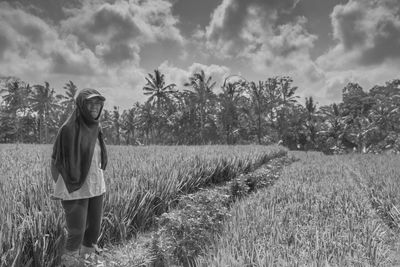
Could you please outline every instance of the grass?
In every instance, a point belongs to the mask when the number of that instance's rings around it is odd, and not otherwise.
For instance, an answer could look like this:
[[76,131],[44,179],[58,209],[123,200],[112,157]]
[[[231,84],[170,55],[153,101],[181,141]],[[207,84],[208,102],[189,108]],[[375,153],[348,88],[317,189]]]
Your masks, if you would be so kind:
[[[101,244],[117,243],[129,239],[138,233],[154,226],[156,217],[174,207],[179,196],[193,192],[203,187],[224,182],[240,174],[253,170],[271,158],[285,154],[287,151],[277,146],[266,147],[262,146],[235,146],[166,147],[152,146],[150,147],[109,147],[110,162],[105,175],[108,191],[105,197],[104,219],[102,227]],[[58,202],[50,199],[53,183],[49,171],[49,162],[51,146],[27,145],[0,145],[0,152],[0,196],[2,204],[0,208],[0,251],[1,257],[0,266],[54,266],[58,260],[65,236],[63,228],[63,211]]]
[[[400,266],[399,249],[400,213],[398,208],[400,204],[400,155],[361,155],[325,156],[320,153],[291,153],[301,159],[285,169],[274,185],[238,199],[222,213],[223,221],[218,214],[199,214],[198,218],[216,218],[222,231],[212,237],[204,236],[202,230],[206,224],[190,224],[189,219],[197,223],[195,215],[179,223],[191,231],[197,228],[200,239],[206,237],[208,246],[192,248],[201,256],[194,260],[198,266]],[[280,147],[245,146],[155,147],[110,147],[110,164],[105,174],[108,191],[105,198],[105,209],[101,240],[102,245],[117,244],[155,227],[159,219],[162,227],[155,233],[173,238],[175,232],[185,232],[174,228],[175,217],[167,212],[188,204],[185,209],[207,213],[208,201],[215,198],[208,186],[226,182],[241,174],[254,170],[269,159],[286,154]],[[65,235],[63,228],[63,212],[59,203],[50,199],[52,184],[48,168],[51,147],[34,145],[0,145],[0,201],[0,242],[1,266],[51,266],[56,263]],[[121,246],[119,257],[138,265],[152,262],[152,248],[140,245],[157,238],[150,236],[138,235],[148,241],[136,244],[135,251],[142,251],[142,255],[130,255],[130,248]],[[153,243],[154,247],[165,248],[174,254],[175,245]],[[205,204],[198,210],[193,201],[198,198]],[[203,189],[193,199],[193,192]],[[172,225],[167,229],[162,228],[164,223]],[[193,240],[183,235],[182,240]],[[188,201],[179,203],[178,198]]]
[[[396,215],[400,192],[398,183],[400,156],[370,155],[326,156],[319,153],[296,154],[302,159],[293,164],[284,171],[282,176],[273,187],[259,192],[244,200],[237,203],[232,207],[229,218],[224,225],[222,234],[197,262],[197,266],[394,266],[400,263],[396,255],[395,247],[398,242],[398,221]],[[396,218],[391,221],[387,218]]]

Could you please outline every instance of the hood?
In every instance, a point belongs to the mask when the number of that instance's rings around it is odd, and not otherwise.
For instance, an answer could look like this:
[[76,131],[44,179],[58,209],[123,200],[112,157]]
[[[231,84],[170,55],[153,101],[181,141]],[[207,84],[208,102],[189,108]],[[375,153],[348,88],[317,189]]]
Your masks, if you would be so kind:
[[[103,108],[105,97],[100,94],[97,90],[90,88],[86,88],[81,90],[76,98],[76,104],[79,111],[79,113],[83,118],[85,123],[88,125],[98,124],[99,123],[99,119]],[[85,103],[86,100],[94,97],[98,97],[99,98],[103,101],[102,105],[100,109],[99,116],[95,119],[91,116],[86,104]]]

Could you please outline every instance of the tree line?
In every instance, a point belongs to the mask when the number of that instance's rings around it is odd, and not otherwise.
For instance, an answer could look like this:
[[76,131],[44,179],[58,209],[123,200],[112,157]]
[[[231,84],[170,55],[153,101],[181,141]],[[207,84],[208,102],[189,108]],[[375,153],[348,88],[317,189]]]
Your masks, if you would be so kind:
[[[277,76],[258,82],[248,81],[241,77],[234,82],[224,81],[217,93],[217,87],[211,76],[207,76],[202,70],[193,74],[180,89],[173,83],[166,83],[164,75],[157,69],[146,77],[142,92],[149,98],[143,103],[136,102],[127,110],[121,110],[115,105],[112,110],[103,110],[101,121],[106,142],[115,145],[148,145],[152,144],[167,145],[238,144],[269,144],[278,142],[292,149],[317,150],[327,153],[339,153],[351,150],[362,152],[380,152],[384,150],[400,151],[400,111],[400,79],[387,81],[384,85],[376,85],[366,92],[358,83],[348,83],[342,90],[342,102],[318,107],[312,97],[306,97],[304,106],[300,102],[292,78],[287,76]],[[71,81],[65,84],[63,94],[57,94],[47,81],[42,85],[31,85],[17,78],[11,78],[5,81],[0,91],[2,99],[0,107],[0,143],[52,143],[59,128],[72,112],[75,107],[75,96],[78,90],[77,86]]]

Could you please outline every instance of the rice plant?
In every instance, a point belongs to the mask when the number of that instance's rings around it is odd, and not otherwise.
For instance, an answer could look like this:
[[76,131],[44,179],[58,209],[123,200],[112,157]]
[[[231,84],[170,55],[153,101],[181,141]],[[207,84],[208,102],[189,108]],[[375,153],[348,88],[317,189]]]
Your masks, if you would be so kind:
[[197,260],[197,266],[394,266],[399,263],[396,248],[398,232],[392,230],[384,221],[373,205],[371,190],[377,195],[393,205],[398,202],[399,186],[392,186],[398,181],[399,167],[399,157],[353,155],[345,156],[325,156],[321,154],[303,153],[301,161],[295,163],[285,170],[280,180],[272,187],[237,203],[232,209],[230,218],[225,223],[223,232],[210,249],[206,249],[205,255]]
[[[144,231],[152,227],[156,217],[171,208],[179,196],[212,184],[224,182],[242,173],[251,171],[271,158],[285,154],[286,150],[277,146],[223,146],[169,147],[152,146],[148,147],[129,147],[109,146],[110,163],[104,175],[108,189],[105,198],[104,217],[101,236],[101,244],[117,243],[133,236],[139,231]],[[58,260],[65,236],[63,225],[63,213],[60,203],[50,198],[53,183],[49,169],[51,146],[39,145],[0,145],[0,196],[2,205],[0,207],[0,266],[54,266]]]

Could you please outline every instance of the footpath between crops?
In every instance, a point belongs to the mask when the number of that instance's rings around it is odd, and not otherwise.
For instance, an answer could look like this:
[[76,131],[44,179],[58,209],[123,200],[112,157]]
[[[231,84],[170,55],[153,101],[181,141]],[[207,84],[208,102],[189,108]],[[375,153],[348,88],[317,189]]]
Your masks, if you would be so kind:
[[155,227],[145,233],[141,233],[135,238],[121,245],[105,248],[103,254],[107,266],[147,266],[152,267],[175,266],[194,266],[195,258],[207,248],[222,229],[224,221],[228,218],[231,205],[237,201],[262,188],[271,186],[280,177],[283,167],[287,166],[294,162],[296,158],[286,155],[271,159],[253,172],[241,175],[221,185],[205,188],[191,194],[181,196],[173,209],[157,218],[157,223]]

